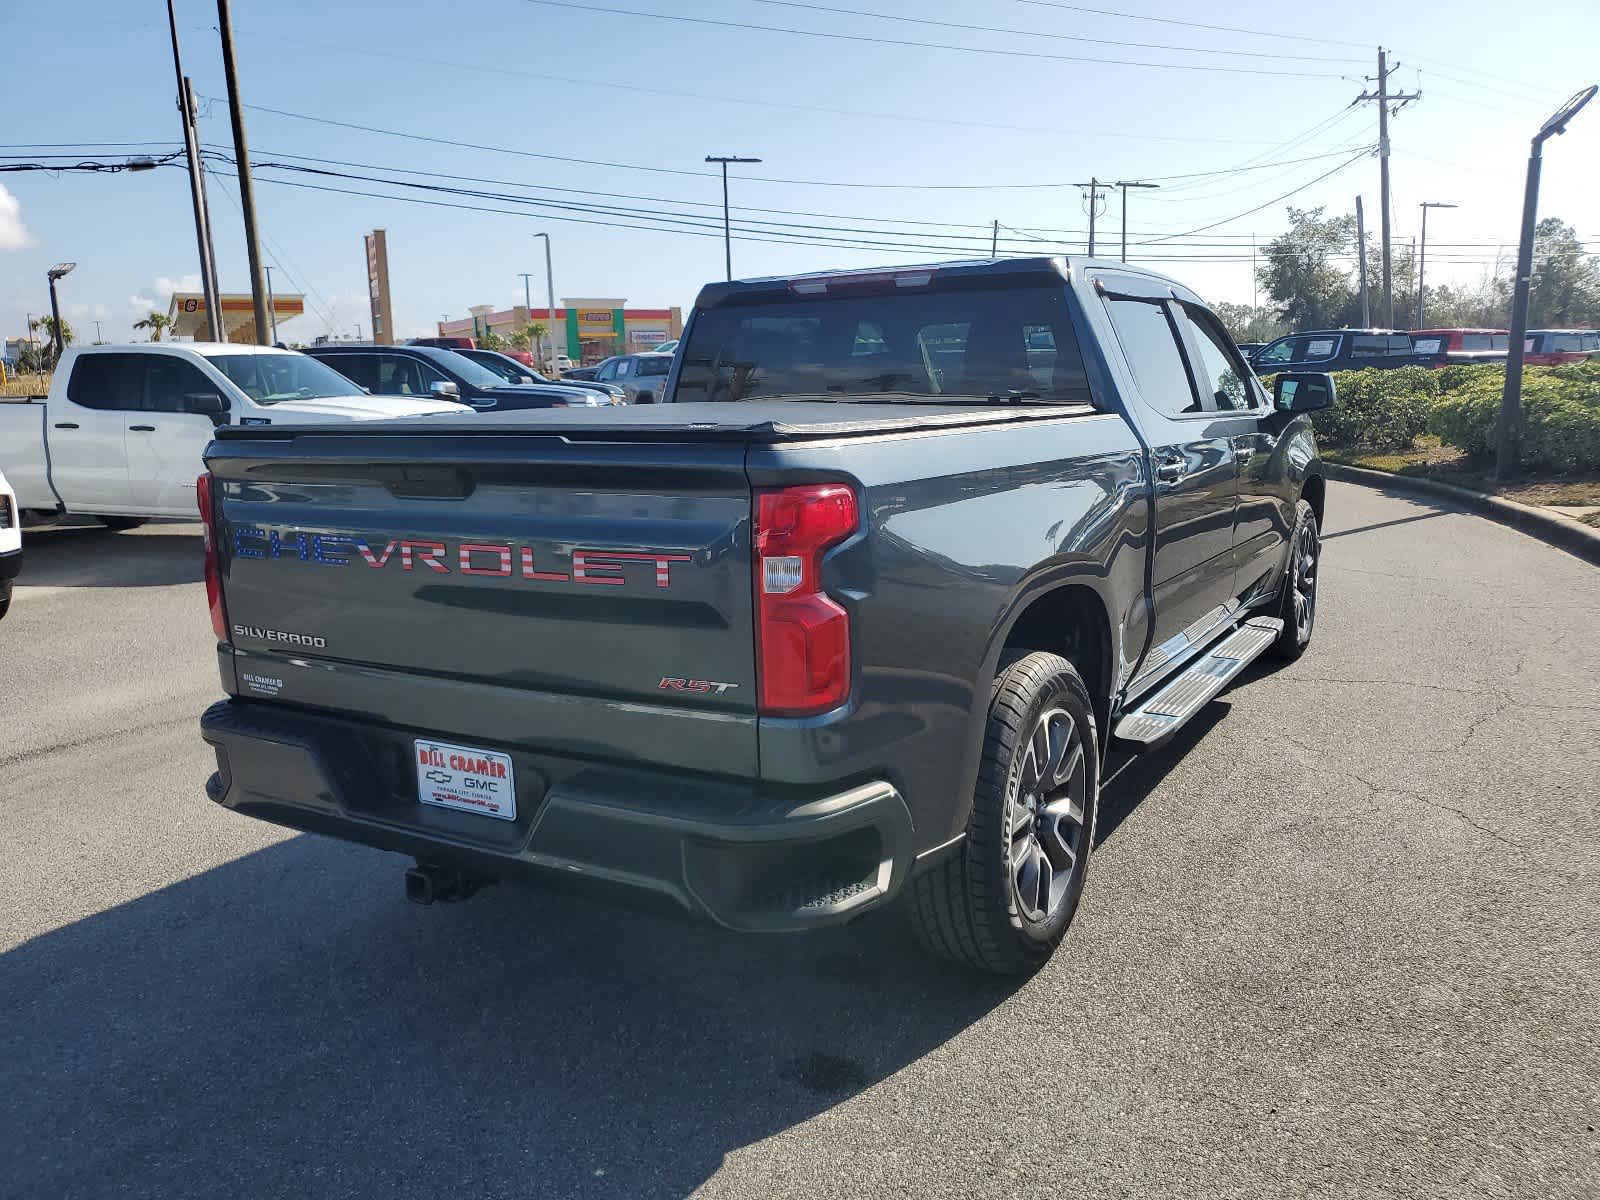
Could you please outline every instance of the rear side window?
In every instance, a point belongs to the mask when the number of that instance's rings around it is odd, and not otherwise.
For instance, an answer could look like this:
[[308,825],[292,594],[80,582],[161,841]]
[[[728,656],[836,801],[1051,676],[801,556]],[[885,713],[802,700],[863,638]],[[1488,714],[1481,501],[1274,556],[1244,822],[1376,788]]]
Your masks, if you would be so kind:
[[1493,349],[1491,335],[1485,334],[1469,334],[1462,335],[1461,342],[1461,349],[1467,351],[1485,351]]
[[89,409],[136,411],[142,406],[142,372],[139,368],[140,355],[108,353],[80,354],[75,364],[68,384],[67,397],[74,403]]
[[638,359],[638,374],[642,376],[663,376],[667,374],[670,366],[670,360],[664,358],[660,359]]
[[372,392],[377,391],[377,363],[374,356],[366,355],[338,354],[319,359],[356,384]]
[[1164,303],[1127,299],[1113,299],[1106,302],[1113,326],[1144,400],[1160,412],[1174,415],[1202,412],[1201,402],[1195,394],[1179,348],[1178,339]]
[[1414,351],[1421,354],[1436,354],[1442,349],[1444,342],[1443,337],[1432,336],[1414,339],[1413,346]]
[[1392,355],[1404,355],[1412,352],[1412,344],[1408,334],[1394,335],[1355,335],[1351,340],[1351,357],[1386,357]]
[[1091,399],[1069,311],[1060,286],[1007,286],[959,279],[946,285],[892,286],[892,291],[847,281],[839,294],[802,294],[729,303],[697,312],[692,330],[682,347],[676,398],[680,401],[738,401],[818,398],[850,402],[940,402],[1089,403]]
[[417,359],[400,355],[382,355],[376,356],[378,363],[378,386],[375,390],[380,394],[412,396],[428,395],[429,384],[444,378],[441,374]]

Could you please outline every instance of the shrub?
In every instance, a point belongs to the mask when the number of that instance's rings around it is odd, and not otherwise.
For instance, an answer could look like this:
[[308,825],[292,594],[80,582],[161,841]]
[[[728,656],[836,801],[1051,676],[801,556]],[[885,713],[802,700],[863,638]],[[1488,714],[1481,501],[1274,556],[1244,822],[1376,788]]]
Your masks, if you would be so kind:
[[1440,393],[1451,393],[1473,385],[1483,380],[1492,379],[1496,381],[1497,386],[1503,386],[1505,368],[1503,363],[1488,363],[1469,365],[1459,364],[1442,367],[1437,372]]
[[1355,446],[1388,449],[1410,449],[1418,435],[1428,430],[1430,409],[1439,393],[1439,373],[1421,366],[1392,369],[1367,369],[1335,374],[1338,402],[1334,408],[1313,414],[1313,423],[1320,439],[1330,446]]
[[[1600,470],[1600,373],[1587,363],[1574,366],[1531,370],[1524,375],[1522,398],[1523,424],[1520,467],[1525,471],[1557,473]],[[1433,410],[1432,429],[1445,443],[1459,447],[1473,457],[1492,457],[1497,444],[1503,373],[1498,378],[1487,374],[1440,399]]]

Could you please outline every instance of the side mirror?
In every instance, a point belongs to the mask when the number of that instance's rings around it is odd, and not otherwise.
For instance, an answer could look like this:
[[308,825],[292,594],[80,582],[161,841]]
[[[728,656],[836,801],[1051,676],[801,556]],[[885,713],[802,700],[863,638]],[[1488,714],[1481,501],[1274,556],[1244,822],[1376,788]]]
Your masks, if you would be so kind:
[[1330,374],[1316,372],[1284,372],[1277,375],[1274,382],[1274,409],[1281,412],[1304,413],[1333,408],[1337,400],[1335,384]]
[[214,392],[197,392],[183,395],[184,411],[210,417],[214,423],[220,423],[219,418],[224,418],[229,411],[228,403],[222,395]]
[[437,381],[430,384],[429,394],[436,399],[444,400],[459,401],[460,391],[458,385],[452,381]]

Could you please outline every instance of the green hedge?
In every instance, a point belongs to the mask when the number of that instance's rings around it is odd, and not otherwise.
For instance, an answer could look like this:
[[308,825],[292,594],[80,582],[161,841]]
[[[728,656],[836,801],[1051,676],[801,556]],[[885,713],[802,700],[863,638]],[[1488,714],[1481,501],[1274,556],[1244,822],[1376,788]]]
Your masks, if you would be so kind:
[[1417,436],[1429,430],[1429,414],[1440,392],[1440,372],[1421,367],[1388,368],[1335,373],[1338,402],[1334,408],[1313,414],[1313,423],[1320,440],[1331,447],[1365,447],[1387,449],[1410,449]]
[[[1566,367],[1526,369],[1523,381],[1521,467],[1528,472],[1560,473],[1600,470],[1600,371],[1593,363]],[[1503,369],[1468,368],[1483,373],[1442,396],[1433,407],[1431,429],[1446,443],[1460,448],[1473,457],[1489,458],[1495,451],[1504,378]]]

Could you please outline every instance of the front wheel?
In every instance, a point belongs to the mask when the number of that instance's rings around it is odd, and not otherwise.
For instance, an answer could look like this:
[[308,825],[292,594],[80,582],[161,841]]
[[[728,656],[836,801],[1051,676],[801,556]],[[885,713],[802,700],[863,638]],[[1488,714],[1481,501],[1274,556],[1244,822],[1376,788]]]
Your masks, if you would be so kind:
[[0,583],[0,618],[4,618],[8,611],[12,600],[14,581],[8,579]]
[[1315,624],[1318,578],[1320,566],[1320,533],[1315,512],[1309,503],[1303,499],[1297,502],[1295,526],[1291,538],[1278,614],[1284,626],[1271,650],[1275,657],[1289,662],[1298,659],[1308,647]]
[[1073,664],[1054,654],[1033,651],[1004,658],[991,695],[983,755],[965,838],[959,852],[913,879],[910,898],[914,926],[922,943],[937,954],[994,974],[1021,974],[1035,970],[1049,958],[1070,926],[1084,886],[1096,819],[1100,762],[1097,731],[1088,692]]
[[125,516],[103,516],[98,519],[106,528],[115,531],[124,531],[139,527],[147,523],[148,518]]

